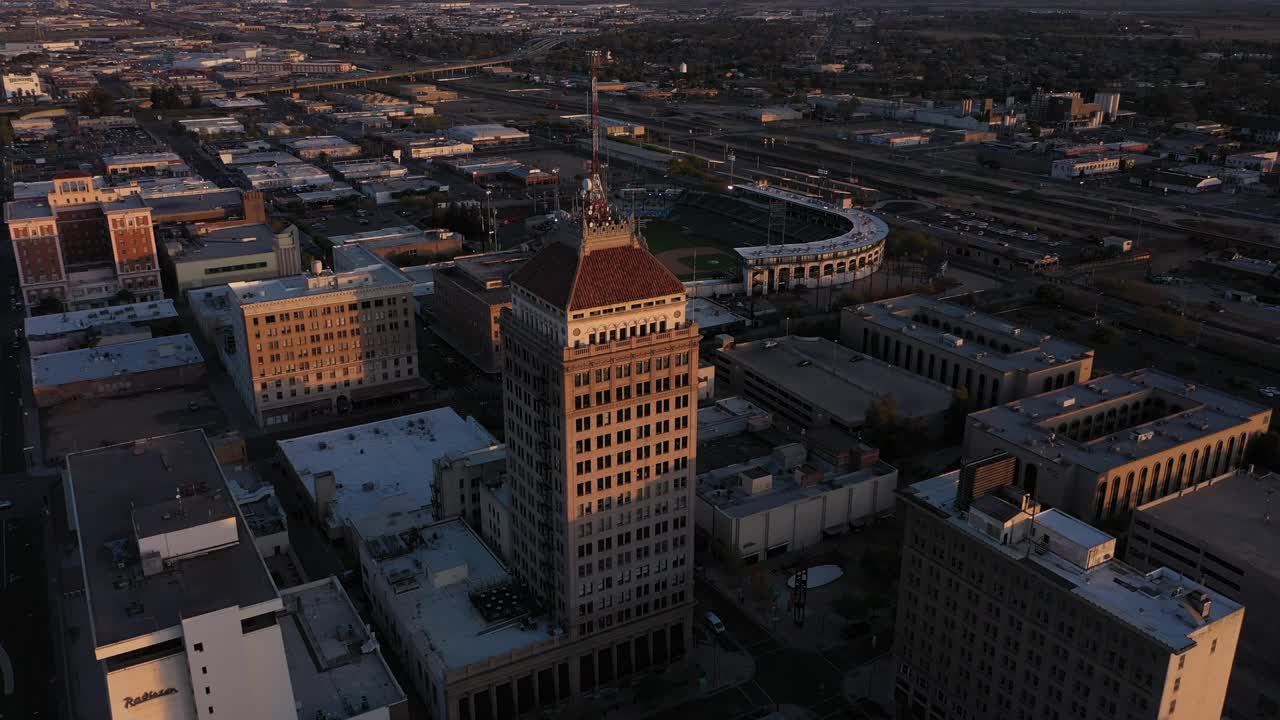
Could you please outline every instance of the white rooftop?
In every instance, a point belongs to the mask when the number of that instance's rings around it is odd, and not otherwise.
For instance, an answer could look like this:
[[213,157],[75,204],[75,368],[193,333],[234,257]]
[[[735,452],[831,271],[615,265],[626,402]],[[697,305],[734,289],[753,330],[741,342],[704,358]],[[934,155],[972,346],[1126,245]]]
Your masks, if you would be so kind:
[[704,333],[715,328],[745,322],[746,318],[735,313],[722,305],[700,297],[695,297],[688,300],[687,309],[691,320],[697,323],[699,327]]
[[79,381],[100,379],[129,374],[202,363],[203,358],[189,333],[111,345],[104,348],[93,348],[46,354],[31,358],[32,387],[56,386]]
[[371,544],[394,549],[384,554],[380,567],[384,577],[396,587],[388,612],[400,617],[399,626],[410,628],[420,647],[431,647],[447,671],[458,671],[469,665],[491,661],[543,643],[555,642],[564,637],[543,621],[522,622],[520,615],[487,621],[472,600],[472,594],[512,582],[512,577],[503,564],[461,519],[453,519],[383,537],[389,542],[379,543],[382,538],[368,538]]
[[172,300],[164,300],[63,313],[29,317],[24,320],[24,331],[27,339],[58,335],[86,330],[92,327],[120,323],[138,323],[177,317],[176,309]]
[[370,516],[432,507],[434,461],[443,456],[499,446],[498,441],[473,418],[462,418],[451,408],[446,407],[278,442],[281,451],[313,499],[316,492],[315,474],[327,471],[334,472],[337,488],[332,507],[325,510],[325,521],[333,528]]
[[[1046,551],[1025,539],[1005,544],[974,526],[955,506],[960,471],[956,470],[912,485],[902,493],[907,501],[927,506],[953,529],[983,542],[1011,562],[1031,564],[1041,575],[1091,605],[1178,653],[1195,646],[1197,634],[1205,627],[1244,610],[1242,605],[1166,568],[1144,573],[1118,560],[1107,559],[1086,569],[1051,551]],[[1054,509],[1034,515],[1033,525],[1059,531],[1066,541],[1084,548],[1094,547],[1114,538],[1077,519]],[[1203,591],[1212,601],[1211,611],[1205,620],[1195,616],[1184,598],[1194,591]]]
[[336,245],[367,242],[376,240],[395,239],[424,238],[426,233],[420,228],[413,225],[402,225],[370,230],[349,234],[329,237],[330,242]]

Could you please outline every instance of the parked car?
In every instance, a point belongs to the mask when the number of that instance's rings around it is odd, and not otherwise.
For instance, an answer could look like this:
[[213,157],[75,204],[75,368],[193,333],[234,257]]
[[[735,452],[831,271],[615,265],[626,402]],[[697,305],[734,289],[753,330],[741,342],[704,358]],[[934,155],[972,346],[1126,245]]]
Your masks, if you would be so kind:
[[707,612],[704,617],[707,624],[710,627],[714,634],[720,634],[725,632],[725,626],[719,617],[713,612]]

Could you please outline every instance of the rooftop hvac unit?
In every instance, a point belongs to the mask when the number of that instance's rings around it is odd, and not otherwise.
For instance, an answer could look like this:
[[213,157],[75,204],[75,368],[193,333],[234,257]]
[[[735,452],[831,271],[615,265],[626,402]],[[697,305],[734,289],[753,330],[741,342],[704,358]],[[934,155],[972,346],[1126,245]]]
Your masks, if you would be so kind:
[[1154,438],[1155,434],[1153,430],[1145,430],[1141,431],[1135,431],[1131,434],[1131,438],[1136,442],[1146,442],[1151,440]]

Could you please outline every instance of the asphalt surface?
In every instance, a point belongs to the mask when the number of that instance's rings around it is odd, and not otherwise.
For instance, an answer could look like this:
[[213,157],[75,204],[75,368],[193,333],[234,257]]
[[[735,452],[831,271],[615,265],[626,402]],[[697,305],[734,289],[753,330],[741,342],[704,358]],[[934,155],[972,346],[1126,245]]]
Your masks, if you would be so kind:
[[[870,720],[877,715],[860,704],[849,701],[843,694],[843,678],[862,660],[786,646],[775,638],[769,629],[758,624],[730,599],[711,586],[699,580],[695,585],[695,624],[710,610],[721,618],[726,630],[714,639],[725,652],[746,652],[755,660],[756,672],[751,680],[659,713],[655,717],[664,720],[743,720],[766,717],[782,706],[802,707],[816,720]],[[779,620],[779,628],[788,620]],[[714,665],[707,672],[716,672]]]

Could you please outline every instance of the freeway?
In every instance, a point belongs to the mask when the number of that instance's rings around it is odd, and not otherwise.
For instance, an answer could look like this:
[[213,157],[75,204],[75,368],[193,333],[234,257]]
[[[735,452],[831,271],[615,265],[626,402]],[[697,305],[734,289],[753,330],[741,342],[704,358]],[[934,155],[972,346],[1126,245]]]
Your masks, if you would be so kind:
[[236,97],[313,89],[367,84],[402,78],[415,79],[421,76],[434,78],[441,74],[448,74],[505,64],[516,60],[544,54],[567,41],[563,38],[553,37],[539,39],[511,54],[487,59],[428,66],[408,67],[384,71],[323,78],[240,88],[234,92]]

